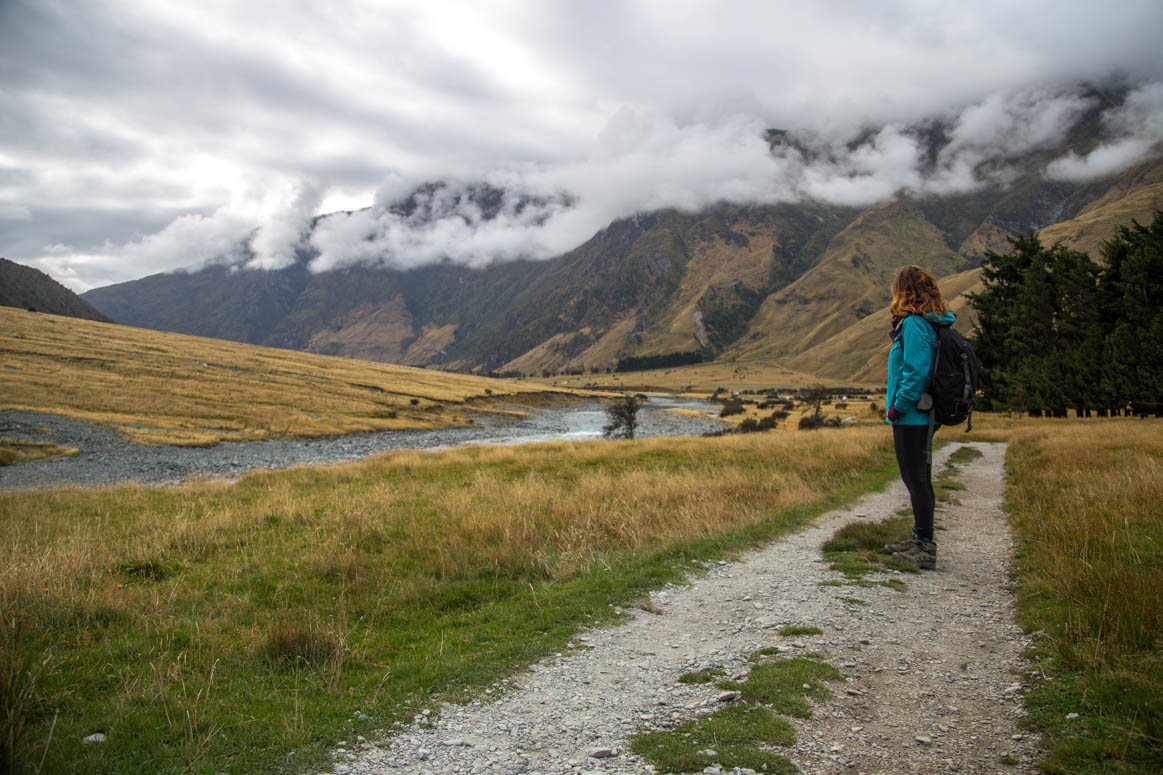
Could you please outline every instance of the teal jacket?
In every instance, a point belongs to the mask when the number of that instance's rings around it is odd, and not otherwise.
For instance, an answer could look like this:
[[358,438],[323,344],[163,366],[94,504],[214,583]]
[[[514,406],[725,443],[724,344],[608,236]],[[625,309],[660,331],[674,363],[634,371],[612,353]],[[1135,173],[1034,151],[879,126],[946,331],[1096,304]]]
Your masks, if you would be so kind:
[[[916,404],[922,392],[928,387],[936,346],[936,334],[932,325],[919,315],[908,315],[900,321],[892,333],[893,343],[889,353],[887,386],[885,410],[894,405],[903,415],[895,424],[904,425],[929,425],[929,413],[916,410]],[[938,316],[928,312],[926,316],[938,325],[951,326],[956,320],[954,313],[948,312]]]

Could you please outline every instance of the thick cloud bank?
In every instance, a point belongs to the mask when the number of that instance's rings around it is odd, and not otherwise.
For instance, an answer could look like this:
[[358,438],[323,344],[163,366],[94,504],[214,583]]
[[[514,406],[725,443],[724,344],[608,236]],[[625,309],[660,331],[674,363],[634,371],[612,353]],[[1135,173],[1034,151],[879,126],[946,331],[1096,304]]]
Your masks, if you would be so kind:
[[[405,0],[155,2],[151,0],[3,0],[0,11],[0,255],[39,266],[78,290],[218,259],[268,270],[315,251],[318,270],[366,260],[410,266],[446,257],[470,264],[557,254],[578,244],[615,217],[662,207],[697,208],[716,201],[777,202],[806,198],[860,205],[906,190],[941,194],[1009,180],[1013,155],[1054,144],[1077,117],[1106,103],[1075,85],[1137,87],[1121,107],[1103,117],[1104,143],[1052,163],[1045,174],[1070,180],[1113,173],[1158,150],[1163,64],[1157,50],[1163,7],[1157,0],[1125,0],[1116,7],[1087,0],[967,3],[731,0],[629,0],[625,2]],[[422,220],[391,207],[425,181],[446,181],[442,205]],[[474,213],[469,189],[480,183],[508,192],[509,202],[494,213]]]
[[322,217],[309,239],[319,255],[311,262],[312,271],[325,271],[349,264],[383,264],[406,269],[447,259],[472,266],[483,266],[496,261],[553,255],[564,250],[547,227],[569,206],[566,197],[547,199],[524,195],[512,189],[498,189],[487,185],[425,185],[404,200],[385,207],[382,203],[365,210]]
[[[622,109],[610,119],[585,159],[566,164],[529,166],[491,173],[488,185],[452,180],[433,186],[395,176],[378,192],[371,208],[324,215],[310,232],[311,209],[303,198],[260,230],[252,245],[251,267],[276,268],[291,263],[297,249],[318,252],[310,267],[316,272],[359,263],[408,268],[444,260],[475,266],[521,258],[541,259],[559,255],[584,241],[614,218],[661,208],[696,210],[718,202],[774,203],[810,200],[861,207],[903,193],[938,196],[968,192],[990,185],[1005,185],[1019,173],[1012,165],[1025,153],[1062,146],[1072,127],[1100,105],[1098,94],[1086,91],[1025,91],[994,95],[959,112],[910,126],[898,124],[830,138],[816,132],[767,131],[757,118],[736,115],[719,122],[682,125],[658,113]],[[1049,164],[1042,174],[1055,178],[1082,179],[1115,173],[1143,159],[1163,141],[1163,84],[1152,83],[1130,92],[1124,104],[1102,115],[1106,140],[1084,156],[1066,155]]]

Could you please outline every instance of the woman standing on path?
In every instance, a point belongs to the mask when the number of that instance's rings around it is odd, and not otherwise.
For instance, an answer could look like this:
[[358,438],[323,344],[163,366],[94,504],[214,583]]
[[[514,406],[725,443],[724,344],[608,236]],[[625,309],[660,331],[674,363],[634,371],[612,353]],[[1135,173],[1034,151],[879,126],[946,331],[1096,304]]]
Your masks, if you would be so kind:
[[902,479],[909,493],[914,519],[912,539],[884,547],[895,557],[911,562],[924,569],[935,569],[937,548],[933,539],[935,498],[931,473],[929,432],[931,397],[924,393],[929,384],[937,338],[934,326],[950,326],[956,318],[949,310],[932,275],[918,265],[901,268],[892,286],[892,346],[889,353],[886,401],[886,421],[892,424],[895,453]]

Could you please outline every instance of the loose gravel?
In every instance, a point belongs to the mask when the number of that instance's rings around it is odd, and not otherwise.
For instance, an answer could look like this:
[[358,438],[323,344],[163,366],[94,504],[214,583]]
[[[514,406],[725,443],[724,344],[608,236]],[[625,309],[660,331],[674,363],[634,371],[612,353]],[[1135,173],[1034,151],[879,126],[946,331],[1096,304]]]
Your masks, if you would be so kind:
[[[1035,740],[1018,727],[1023,689],[1019,672],[1027,639],[1014,620],[1014,601],[1007,584],[1013,545],[1002,508],[1004,445],[974,443],[984,456],[959,467],[958,479],[967,487],[938,515],[939,569],[921,574],[885,573],[881,578],[905,581],[904,593],[884,587],[821,586],[845,580],[822,561],[819,546],[841,526],[857,520],[877,521],[894,515],[908,500],[899,482],[847,509],[826,513],[809,528],[732,563],[718,563],[685,586],[670,586],[653,595],[650,611],[632,611],[624,624],[581,634],[568,650],[542,662],[468,705],[445,705],[375,743],[362,739],[337,743],[332,771],[338,775],[369,775],[386,773],[531,775],[652,773],[653,768],[628,750],[633,734],[668,728],[719,708],[727,698],[714,685],[680,685],[682,673],[718,668],[735,677],[747,674],[749,654],[774,646],[791,655],[814,653],[839,668],[846,678],[806,721],[794,720],[798,743],[776,751],[790,758],[803,773],[1030,773],[1039,754]],[[783,638],[777,632],[787,625],[821,628],[823,635]],[[938,468],[959,444],[935,455]]]

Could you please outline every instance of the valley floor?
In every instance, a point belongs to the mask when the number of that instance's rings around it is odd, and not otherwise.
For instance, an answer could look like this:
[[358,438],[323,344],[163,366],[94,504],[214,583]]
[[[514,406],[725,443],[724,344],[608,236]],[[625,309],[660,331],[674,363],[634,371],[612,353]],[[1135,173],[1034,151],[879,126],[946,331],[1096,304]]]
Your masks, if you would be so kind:
[[[150,486],[175,484],[194,479],[235,479],[252,470],[277,470],[299,465],[327,465],[361,460],[375,454],[397,449],[434,449],[471,444],[503,444],[558,440],[585,440],[598,438],[607,419],[602,404],[580,404],[532,410],[522,419],[481,415],[477,426],[450,429],[375,431],[332,436],[228,442],[202,447],[138,444],[109,428],[54,414],[10,411],[0,411],[0,438],[52,442],[78,451],[76,455],[23,462],[17,465],[0,467],[0,490],[46,487],[99,486],[136,482]],[[723,423],[710,416],[716,406],[693,400],[659,398],[643,405],[638,437],[697,435],[723,428]],[[668,410],[675,405],[695,407],[682,414]]]
[[[1003,506],[1005,444],[973,443],[983,455],[959,467],[956,477],[965,487],[938,515],[940,555],[937,572],[875,575],[891,584],[855,586],[821,560],[820,545],[844,524],[891,518],[908,500],[899,481],[849,507],[823,515],[810,527],[732,563],[717,563],[692,583],[659,591],[623,625],[582,634],[564,651],[492,691],[495,700],[443,706],[436,715],[418,715],[411,726],[379,742],[347,741],[335,751],[335,773],[646,773],[655,771],[630,749],[632,736],[646,730],[667,729],[714,711],[730,701],[714,684],[679,683],[683,674],[714,669],[741,680],[759,650],[775,648],[788,657],[815,654],[842,672],[842,682],[831,682],[831,699],[813,703],[812,719],[791,719],[798,742],[772,752],[788,757],[804,773],[966,773],[1033,772],[1039,755],[1036,738],[1017,726],[1022,714],[1021,655],[1030,643],[1014,619],[1015,607],[1009,585],[1012,542]],[[780,636],[780,630],[789,626],[820,629],[820,634]],[[936,455],[935,470],[961,445],[951,444]]]

